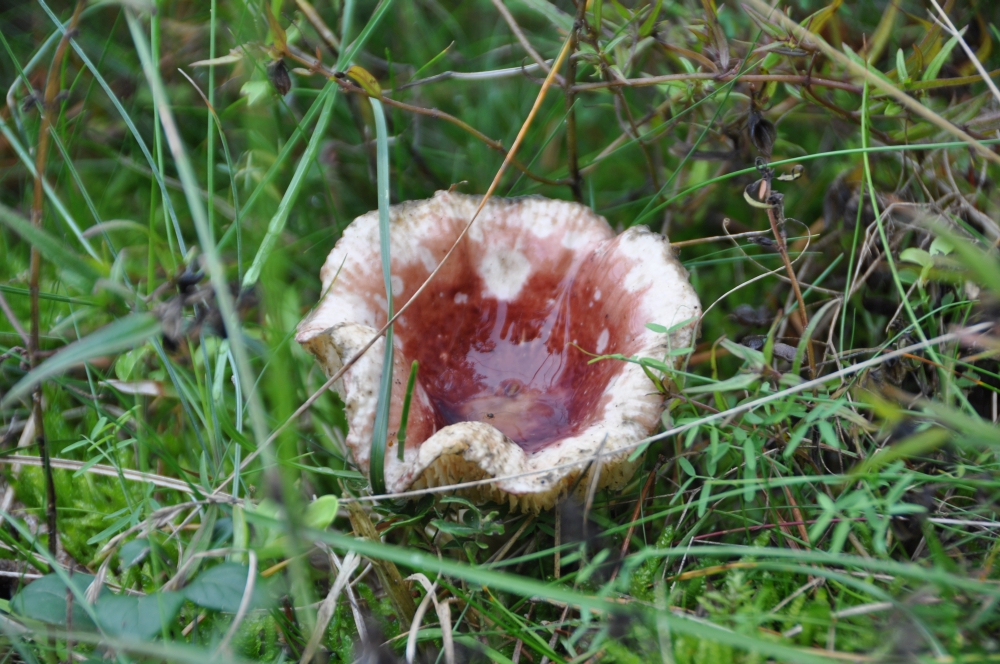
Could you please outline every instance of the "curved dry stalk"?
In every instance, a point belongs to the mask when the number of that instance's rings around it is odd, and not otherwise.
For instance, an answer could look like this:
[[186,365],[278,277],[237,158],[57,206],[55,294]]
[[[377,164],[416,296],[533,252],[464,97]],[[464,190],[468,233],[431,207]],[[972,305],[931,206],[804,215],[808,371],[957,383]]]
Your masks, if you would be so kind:
[[[779,253],[785,266],[799,309],[799,315],[802,332],[806,332],[809,325],[808,316],[797,276],[790,260],[784,237],[779,229],[777,214],[780,206],[767,206],[766,211]],[[767,201],[771,194],[771,182],[770,177],[763,177],[761,181],[759,200]],[[806,343],[806,349],[810,372],[813,377],[817,377],[815,354],[811,343]]]
[[[120,469],[113,466],[102,464],[95,464],[86,468],[85,472],[97,475],[117,478],[121,477],[131,481],[151,484],[157,487],[174,490],[192,495],[195,491],[190,484],[178,479],[152,473],[146,473],[129,469]],[[39,456],[2,456],[0,460],[0,465],[25,465],[39,467],[44,467],[45,460]],[[74,460],[55,458],[51,458],[48,462],[52,468],[73,471],[80,471],[84,466],[86,462]]]
[[633,87],[645,87],[674,82],[705,81],[730,82],[738,77],[741,81],[766,83],[773,82],[779,82],[802,85],[813,85],[844,90],[858,95],[862,94],[862,88],[848,82],[804,75],[776,74],[720,74],[708,72],[675,74],[627,79],[618,79],[599,82],[578,84],[573,86],[573,91],[578,92],[610,88]]
[[[72,35],[78,24],[85,5],[85,0],[78,0],[66,31],[60,40],[47,75],[37,146],[31,222],[34,227],[41,228],[44,208],[44,193],[43,180],[48,157],[50,135],[53,125],[53,116],[60,88],[62,64]],[[32,416],[35,421],[35,439],[39,449],[45,477],[46,501],[45,509],[48,532],[48,550],[53,557],[57,556],[58,540],[55,485],[49,455],[49,448],[46,440],[42,410],[42,386],[38,385],[32,395]],[[40,345],[40,285],[41,253],[33,243],[30,252],[30,329],[28,351],[30,369],[35,369],[38,364]]]

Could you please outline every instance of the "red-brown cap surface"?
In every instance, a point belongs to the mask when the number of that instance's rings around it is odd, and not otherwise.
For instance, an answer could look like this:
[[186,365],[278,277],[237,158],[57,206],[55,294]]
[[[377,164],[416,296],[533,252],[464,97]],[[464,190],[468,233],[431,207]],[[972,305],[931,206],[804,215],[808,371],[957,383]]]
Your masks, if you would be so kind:
[[[588,480],[576,481],[600,451],[599,487],[619,488],[630,479],[638,462],[628,462],[635,444],[655,431],[664,407],[663,398],[639,365],[616,360],[591,361],[589,353],[647,357],[670,362],[669,350],[690,346],[700,311],[699,300],[665,238],[639,225],[616,237],[607,222],[583,205],[535,197],[490,200],[445,267],[394,326],[394,373],[385,464],[386,487],[391,492],[493,477],[507,477],[471,492],[478,499],[508,500],[513,508],[535,510],[552,507],[574,484],[586,491]],[[324,298],[299,326],[297,340],[317,358],[331,376],[370,339],[387,320],[387,305],[380,264],[377,211],[355,219],[331,252],[321,272]],[[397,308],[409,300],[452,245],[477,208],[481,197],[439,192],[431,199],[392,206],[390,216],[392,289]],[[384,347],[382,339],[346,372],[335,388],[346,404],[349,431],[346,440],[360,468],[367,473]],[[409,414],[404,461],[397,460],[396,438],[410,364],[416,358],[420,368]],[[668,335],[648,329],[647,322],[668,328],[690,321]],[[580,460],[572,469],[556,468]]]

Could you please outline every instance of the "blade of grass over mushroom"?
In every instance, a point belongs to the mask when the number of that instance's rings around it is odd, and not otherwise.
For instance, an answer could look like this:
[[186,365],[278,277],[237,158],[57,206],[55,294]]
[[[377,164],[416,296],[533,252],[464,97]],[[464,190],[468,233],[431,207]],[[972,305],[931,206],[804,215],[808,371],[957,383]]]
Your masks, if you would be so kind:
[[397,458],[403,461],[405,453],[405,443],[407,432],[407,427],[410,407],[417,376],[419,364],[417,360],[413,360],[402,407],[400,422],[397,434]]
[[127,316],[81,339],[66,346],[26,375],[5,394],[0,404],[6,406],[29,393],[38,385],[47,379],[57,376],[72,368],[95,358],[112,355],[126,349],[140,345],[161,330],[160,322],[154,315],[146,313]]
[[386,489],[384,475],[385,457],[388,433],[391,400],[394,357],[392,320],[394,316],[393,296],[391,275],[389,197],[390,188],[389,177],[388,134],[382,104],[373,96],[369,100],[372,108],[376,130],[377,168],[377,184],[379,223],[380,257],[386,295],[388,327],[385,334],[385,346],[370,454],[370,477],[373,494],[384,494]]

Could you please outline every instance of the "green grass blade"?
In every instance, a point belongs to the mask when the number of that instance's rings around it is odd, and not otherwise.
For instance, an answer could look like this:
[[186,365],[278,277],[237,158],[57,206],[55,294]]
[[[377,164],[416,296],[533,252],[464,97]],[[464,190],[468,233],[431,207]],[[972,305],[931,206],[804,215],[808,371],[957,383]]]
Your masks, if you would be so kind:
[[211,282],[238,368],[238,379],[251,400],[251,423],[258,445],[266,439],[267,431],[263,409],[257,392],[252,390],[253,382],[248,354],[241,335],[240,327],[225,271],[210,231],[206,212],[202,202],[192,166],[180,137],[167,97],[165,88],[158,69],[152,61],[150,50],[138,20],[130,11],[126,11],[128,25],[147,79],[151,87],[154,101],[159,109],[162,124],[169,148],[174,159],[207,266]]
[[121,351],[141,344],[160,331],[160,323],[155,315],[148,313],[129,315],[81,339],[66,346],[25,376],[5,395],[0,403],[5,406],[29,393],[37,386],[45,380],[61,374],[71,368],[97,357],[112,355]]
[[247,289],[256,283],[264,266],[285,226],[297,199],[306,175],[314,162],[331,116],[336,95],[337,85],[331,81],[326,84],[321,93],[323,104],[317,123],[305,152],[299,161],[296,170],[276,211],[269,224],[264,238],[250,267],[244,276],[242,286]]
[[[380,253],[388,307],[387,319],[391,319],[394,315],[393,294],[392,295],[389,225],[389,177],[388,136],[383,109],[380,100],[370,99],[376,126],[377,158],[377,183],[379,218]],[[380,381],[370,458],[370,475],[372,490],[375,495],[385,493],[384,466],[392,385],[393,363],[393,330],[391,326],[386,333],[382,375]]]
[[405,444],[409,411],[419,366],[418,360],[414,360],[412,363],[401,413],[401,417],[397,435],[397,456],[400,461],[404,461]]
[[26,219],[10,208],[0,204],[0,223],[4,224],[18,235],[26,242],[35,247],[50,262],[75,274],[81,281],[80,285],[82,289],[89,293],[97,279],[101,277],[102,273],[92,265],[68,248],[55,236],[41,228],[35,227]]

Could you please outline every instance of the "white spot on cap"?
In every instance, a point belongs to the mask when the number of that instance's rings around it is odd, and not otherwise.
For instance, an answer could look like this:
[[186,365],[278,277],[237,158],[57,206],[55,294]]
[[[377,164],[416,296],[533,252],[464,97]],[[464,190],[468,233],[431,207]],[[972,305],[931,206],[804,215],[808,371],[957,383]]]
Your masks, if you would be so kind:
[[490,295],[500,300],[509,301],[516,298],[527,281],[531,273],[531,265],[527,257],[521,252],[514,250],[498,250],[486,255],[478,267],[478,273],[483,280]]
[[578,250],[585,246],[591,239],[591,235],[585,232],[569,230],[562,236],[561,245],[565,248],[571,250]]
[[454,302],[457,304],[465,304],[468,300],[468,295],[464,293],[456,293],[454,297]]
[[394,297],[401,295],[403,291],[404,285],[401,277],[395,275],[391,275],[390,281],[392,289],[392,293]]
[[604,352],[608,345],[609,339],[609,331],[606,327],[605,329],[603,329],[598,338],[596,347],[595,351],[599,354]]
[[600,289],[595,289],[593,297],[595,301],[600,301],[602,296]]
[[429,272],[433,271],[437,266],[438,262],[431,251],[426,246],[418,246],[416,251],[420,261],[424,268]]

